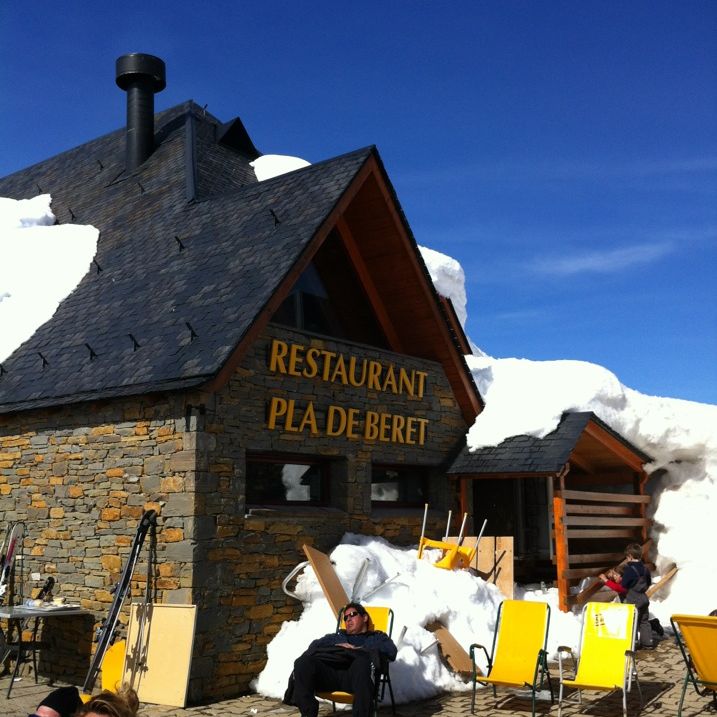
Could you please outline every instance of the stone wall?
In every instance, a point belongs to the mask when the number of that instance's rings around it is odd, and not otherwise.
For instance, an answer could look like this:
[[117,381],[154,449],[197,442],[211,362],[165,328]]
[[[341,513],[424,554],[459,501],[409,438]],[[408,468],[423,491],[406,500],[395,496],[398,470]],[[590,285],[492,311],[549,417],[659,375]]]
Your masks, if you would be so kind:
[[[55,647],[44,651],[40,668],[52,677],[84,675],[88,665],[93,627],[105,615],[112,599],[110,590],[119,578],[143,511],[153,507],[159,514],[157,538],[158,566],[154,578],[159,602],[192,603],[192,589],[194,513],[194,441],[182,396],[100,403],[93,403],[0,416],[0,528],[19,520],[26,524],[23,559],[16,563],[16,591],[23,589],[26,598],[51,574],[57,580],[54,592],[89,609],[94,617],[48,621],[46,640]],[[145,548],[135,572],[132,596],[143,600],[147,573]],[[42,581],[30,582],[31,573],[41,573]],[[69,653],[61,645],[73,645]]]

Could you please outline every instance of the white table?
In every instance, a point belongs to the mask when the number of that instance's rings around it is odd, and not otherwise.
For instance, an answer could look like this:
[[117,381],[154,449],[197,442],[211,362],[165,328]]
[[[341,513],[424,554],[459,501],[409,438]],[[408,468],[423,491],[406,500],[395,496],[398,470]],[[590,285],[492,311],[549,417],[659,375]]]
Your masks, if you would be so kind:
[[[0,629],[0,650],[2,654],[0,661],[1,666],[13,653],[16,657],[15,665],[6,697],[9,698],[21,662],[24,656],[28,651],[32,651],[32,657],[35,679],[37,683],[37,643],[36,636],[40,620],[54,619],[62,617],[91,614],[89,611],[79,606],[70,604],[61,606],[51,605],[40,607],[16,606],[0,607],[0,619],[6,619],[8,623],[7,638]],[[23,640],[23,631],[31,619],[35,620],[32,639],[29,643]],[[17,634],[17,640],[12,641],[13,629]]]

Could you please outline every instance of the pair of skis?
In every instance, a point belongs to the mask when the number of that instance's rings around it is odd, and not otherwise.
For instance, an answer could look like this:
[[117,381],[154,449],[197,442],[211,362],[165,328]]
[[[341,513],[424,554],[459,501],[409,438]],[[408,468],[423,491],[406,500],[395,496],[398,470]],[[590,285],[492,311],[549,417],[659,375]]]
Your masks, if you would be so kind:
[[22,521],[9,524],[0,550],[0,604],[2,604],[4,596],[8,587],[16,555],[21,547],[24,534],[25,525]]
[[130,591],[131,579],[145,539],[150,529],[154,530],[156,526],[156,510],[147,510],[143,515],[138,526],[130,551],[128,559],[120,578],[114,589],[114,597],[107,616],[100,625],[97,636],[97,647],[92,659],[82,690],[86,694],[90,694],[93,688],[104,658],[108,650],[114,641],[116,636],[115,632],[120,613],[124,602]]

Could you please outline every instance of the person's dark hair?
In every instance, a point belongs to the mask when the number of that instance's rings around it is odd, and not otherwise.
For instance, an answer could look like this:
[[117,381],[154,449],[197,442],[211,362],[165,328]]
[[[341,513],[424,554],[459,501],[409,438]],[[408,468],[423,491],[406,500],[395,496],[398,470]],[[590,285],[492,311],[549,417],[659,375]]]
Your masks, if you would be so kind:
[[136,717],[139,706],[139,700],[137,694],[132,688],[125,685],[116,693],[106,690],[99,693],[91,698],[88,702],[81,706],[75,714],[75,717],[82,717],[94,713],[107,717]]
[[39,703],[38,707],[45,706],[54,710],[62,717],[71,717],[82,704],[78,689],[75,687],[69,686],[55,689],[51,692]]
[[642,560],[642,546],[638,543],[630,543],[625,549],[625,556],[637,560]]
[[717,617],[717,609],[713,610],[709,613],[709,616]]
[[348,610],[352,608],[356,610],[359,614],[363,616],[368,614],[366,610],[360,603],[356,602],[350,602],[343,608],[342,615]]

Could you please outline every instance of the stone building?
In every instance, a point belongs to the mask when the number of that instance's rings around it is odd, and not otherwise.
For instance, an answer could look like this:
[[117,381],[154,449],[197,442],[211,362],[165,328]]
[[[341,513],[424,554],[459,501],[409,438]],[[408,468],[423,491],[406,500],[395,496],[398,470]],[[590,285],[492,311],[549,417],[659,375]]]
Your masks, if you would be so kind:
[[[53,315],[0,368],[0,522],[25,521],[25,570],[56,576],[61,593],[102,617],[140,515],[149,507],[159,511],[156,585],[159,602],[197,604],[198,616],[189,692],[193,701],[240,693],[263,666],[266,646],[283,621],[297,616],[297,606],[281,592],[281,580],[302,557],[304,542],[328,551],[348,531],[382,535],[401,545],[417,542],[424,503],[429,502],[441,524],[457,497],[447,473],[483,403],[465,363],[466,342],[448,302],[437,295],[376,148],[369,147],[260,182],[250,163],[260,156],[239,119],[222,123],[191,101],[154,116],[152,94],[164,87],[163,64],[147,55],[119,59],[117,84],[128,91],[128,126],[0,180],[0,196],[19,199],[50,192],[58,222],[95,225],[101,234],[91,269]],[[90,625],[76,655],[47,658],[46,669],[81,674],[89,655]],[[135,573],[135,595],[143,590],[143,565]]]

